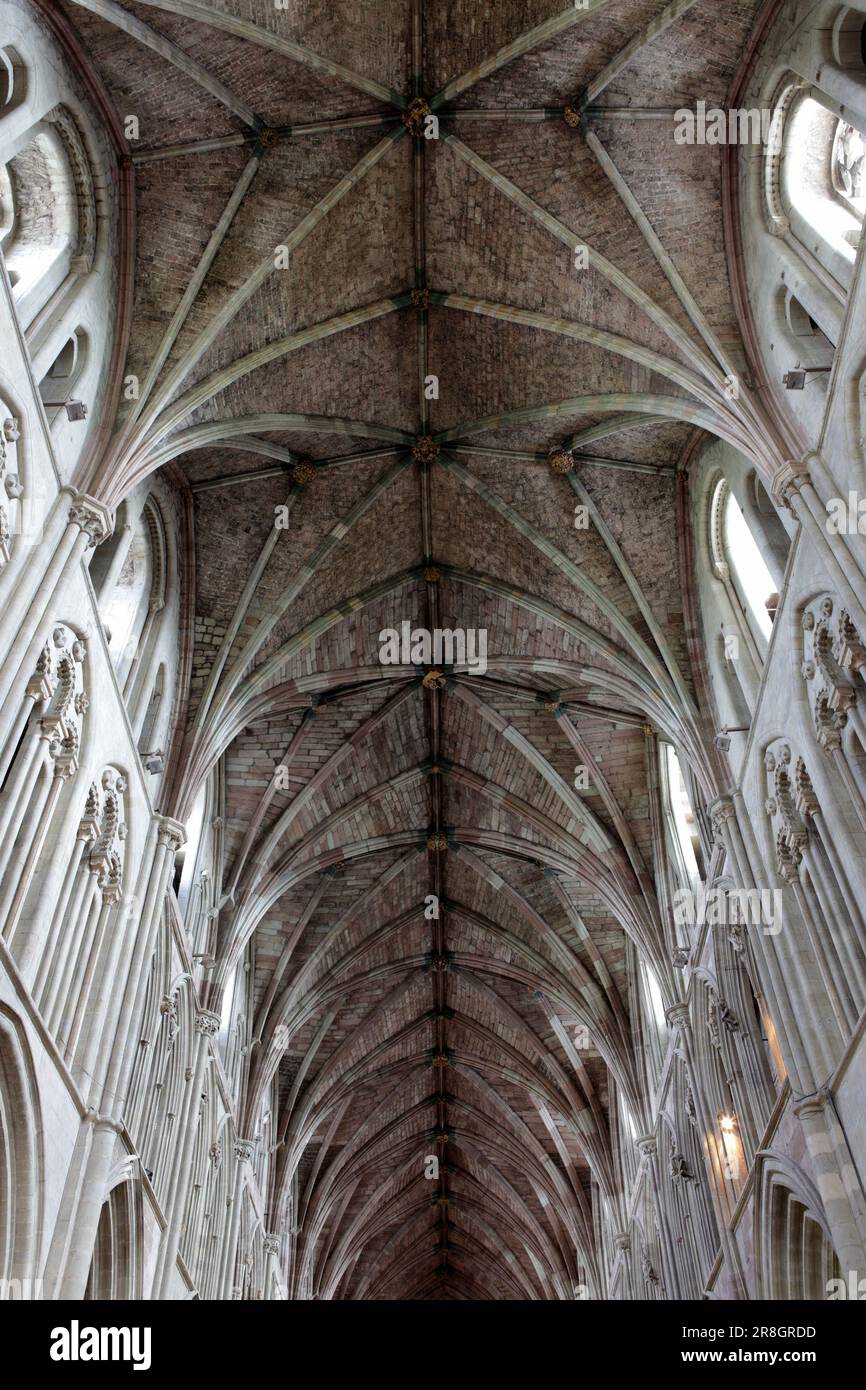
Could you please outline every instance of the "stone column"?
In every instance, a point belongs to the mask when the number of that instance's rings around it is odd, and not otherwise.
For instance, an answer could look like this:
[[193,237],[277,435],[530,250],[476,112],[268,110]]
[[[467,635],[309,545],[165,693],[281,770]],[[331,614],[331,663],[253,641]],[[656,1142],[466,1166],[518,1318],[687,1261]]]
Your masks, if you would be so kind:
[[679,1301],[682,1297],[681,1288],[674,1249],[669,1227],[667,1211],[662,1201],[658,1171],[658,1143],[655,1135],[648,1135],[638,1138],[635,1142],[639,1152],[647,1161],[665,1269],[665,1290],[668,1298]]
[[266,1258],[264,1280],[263,1296],[265,1300],[270,1299],[273,1280],[278,1264],[281,1242],[279,1234],[272,1233],[264,1235],[263,1247]]
[[718,1187],[717,1177],[707,1153],[708,1137],[716,1133],[715,1124],[708,1110],[695,1060],[690,1018],[688,1005],[683,1003],[672,1007],[665,1013],[670,1026],[678,1031],[695,1106],[696,1114],[702,1137],[702,1146],[710,1189],[715,1199],[715,1204],[724,1255],[739,1298],[746,1300],[749,1296],[742,1269],[739,1250],[729,1228],[727,1206]]
[[174,1168],[171,1188],[167,1198],[167,1223],[164,1231],[154,1277],[152,1298],[165,1297],[178,1254],[191,1177],[192,1160],[194,1155],[199,1105],[210,1042],[218,1034],[221,1020],[218,1014],[202,1011],[195,1018],[196,1042],[192,1076],[184,1103],[179,1134],[180,1146]]
[[[789,994],[775,948],[760,928],[749,935],[763,993],[773,1021],[792,1084],[796,1084],[798,1077],[811,1076],[810,1065],[799,1029],[787,1006]],[[720,798],[710,810],[719,831],[737,878],[744,889],[774,887],[775,883],[765,884],[766,871],[762,867],[749,816],[742,793],[738,788],[732,795]],[[762,875],[761,881],[756,876],[753,864]]]
[[[119,1111],[125,1106],[140,1037],[147,990],[144,985],[145,974],[149,966],[176,854],[185,841],[185,829],[180,823],[168,817],[156,817],[156,845],[152,863],[144,862],[138,879],[142,886],[141,906],[137,927],[130,939],[131,956],[122,1006],[110,1053],[112,1061],[106,1080],[106,1095],[114,1098]],[[134,928],[136,915],[131,911],[130,920]]]
[[239,1231],[243,1194],[247,1172],[247,1165],[251,1163],[255,1147],[255,1140],[237,1138],[234,1144],[234,1153],[236,1161],[230,1227],[224,1253],[222,1283],[222,1298],[231,1300],[236,1260],[236,1249]]
[[631,1240],[629,1233],[617,1233],[614,1239],[615,1248],[621,1257],[621,1263],[624,1273],[619,1285],[627,1300],[632,1300],[634,1296],[632,1286],[630,1262]]

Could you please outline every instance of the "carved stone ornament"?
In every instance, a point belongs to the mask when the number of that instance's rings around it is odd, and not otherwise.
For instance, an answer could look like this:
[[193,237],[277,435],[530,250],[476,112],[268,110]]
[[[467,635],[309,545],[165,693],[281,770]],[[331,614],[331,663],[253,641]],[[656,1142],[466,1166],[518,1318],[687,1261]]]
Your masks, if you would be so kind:
[[247,1162],[251,1162],[253,1158],[256,1146],[256,1140],[242,1139],[238,1138],[234,1142],[233,1148],[235,1157],[239,1163]]
[[184,826],[168,817],[162,817],[157,829],[157,841],[160,846],[167,849],[172,853],[176,853],[186,842],[186,834]]
[[69,519],[71,523],[78,526],[88,539],[88,548],[94,547],[102,543],[113,533],[113,523],[111,514],[103,504],[83,494],[78,494],[70,507]]
[[729,926],[728,933],[728,939],[733,950],[736,955],[741,955],[745,952],[746,946],[746,939],[743,924],[739,923],[734,923]]
[[96,245],[97,223],[97,209],[90,162],[82,135],[71,111],[63,105],[57,105],[43,119],[55,127],[64,148],[73,180],[77,218],[77,238],[71,269],[78,274],[87,274],[92,268]]
[[19,520],[19,503],[24,491],[17,469],[17,453],[15,445],[19,437],[18,421],[12,416],[4,418],[0,438],[0,484],[7,500],[7,505],[0,505],[0,571],[8,564],[12,554],[13,536],[17,533]]
[[27,694],[42,710],[39,725],[41,735],[48,743],[49,755],[54,762],[54,775],[65,781],[77,771],[83,720],[87,705],[83,687],[85,647],[68,627],[59,623],[52,631],[52,642],[57,654],[45,643],[27,686]]
[[709,1002],[707,1024],[711,1042],[714,1047],[720,1048],[722,1040],[722,1029],[732,1032],[739,1030],[739,1023],[728,1006],[715,990],[710,989],[709,994]]
[[645,1280],[653,1286],[659,1285],[659,1277],[653,1267],[648,1255],[644,1253],[642,1259],[642,1270]]
[[414,138],[422,138],[425,134],[427,118],[432,114],[429,104],[425,98],[419,96],[414,98],[407,109],[402,115],[401,119],[404,126]]
[[690,1124],[697,1128],[698,1124],[696,1109],[694,1098],[690,1085],[687,1085],[685,1099],[685,1110],[686,1116]]
[[179,1028],[177,1001],[177,995],[164,996],[160,1004],[160,1014],[166,1019],[167,1035],[167,1051],[172,1051]]
[[690,1170],[685,1156],[677,1151],[675,1143],[671,1139],[670,1152],[670,1162],[671,1178],[674,1183],[693,1181],[693,1175]]
[[559,475],[565,475],[571,472],[574,466],[574,460],[572,454],[562,449],[552,451],[548,458],[548,463],[553,473]]
[[197,1033],[206,1037],[211,1038],[217,1036],[220,1028],[221,1020],[218,1014],[206,1011],[196,1014],[195,1027]]
[[764,805],[773,831],[778,872],[787,883],[797,882],[804,851],[808,844],[810,833],[807,822],[817,806],[805,766],[800,759],[792,770],[793,757],[790,745],[781,739],[767,750],[764,760],[767,777],[767,797]]
[[833,595],[824,594],[812,602],[803,614],[804,654],[801,672],[806,687],[818,743],[829,756],[841,749],[843,733],[848,723],[849,712],[857,702],[859,674],[866,664],[866,650],[848,613]]
[[438,446],[431,436],[418,436],[413,449],[413,456],[417,462],[427,464],[433,463],[438,457],[440,451]]
[[309,485],[316,477],[317,470],[314,464],[309,460],[304,460],[295,465],[292,471],[292,477],[294,484],[300,487]]
[[[79,838],[92,839],[92,845],[88,857],[88,865],[102,891],[103,901],[106,905],[117,905],[122,895],[125,830],[123,796],[126,789],[126,781],[115,769],[109,768],[103,771],[100,788],[92,785],[88,793],[83,816],[79,828]],[[96,826],[95,837],[91,832]]]

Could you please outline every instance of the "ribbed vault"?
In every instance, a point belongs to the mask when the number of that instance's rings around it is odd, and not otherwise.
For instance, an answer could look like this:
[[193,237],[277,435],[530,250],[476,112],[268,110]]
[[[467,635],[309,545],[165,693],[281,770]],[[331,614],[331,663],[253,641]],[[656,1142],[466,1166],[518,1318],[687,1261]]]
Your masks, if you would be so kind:
[[[223,870],[209,997],[213,1005],[253,939],[256,1001],[250,1072],[239,1128],[246,1133],[276,1075],[280,1102],[271,1224],[290,1216],[295,1294],[323,1298],[569,1299],[581,1283],[603,1294],[590,1185],[618,1212],[611,1100],[616,1089],[645,1133],[644,1068],[631,1001],[636,951],[652,966],[667,1004],[676,999],[668,914],[654,887],[661,820],[657,740],[675,742],[708,796],[716,792],[714,754],[697,698],[680,566],[686,459],[704,434],[728,440],[768,478],[787,455],[747,378],[726,272],[719,151],[674,145],[672,109],[699,99],[724,104],[756,17],[756,0],[680,0],[592,0],[583,10],[558,0],[368,0],[362,5],[313,0],[278,9],[268,0],[61,0],[59,7],[105,85],[119,122],[133,112],[136,247],[125,374],[141,385],[80,482],[112,506],[161,466],[193,498],[195,561],[187,710],[160,809],[185,819],[206,776],[221,779]],[[378,633],[406,622],[428,629],[485,629],[488,670],[381,666]],[[589,791],[575,789],[575,767],[589,769]]]

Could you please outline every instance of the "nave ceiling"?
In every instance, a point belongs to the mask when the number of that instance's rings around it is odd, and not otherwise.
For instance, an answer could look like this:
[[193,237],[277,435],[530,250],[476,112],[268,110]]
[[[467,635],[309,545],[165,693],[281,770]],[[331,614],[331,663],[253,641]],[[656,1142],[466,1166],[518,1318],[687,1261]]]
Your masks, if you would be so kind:
[[[309,3],[62,0],[53,8],[76,34],[118,122],[139,118],[126,175],[134,186],[135,255],[126,374],[143,384],[90,468],[89,489],[113,505],[158,467],[190,500],[194,546],[194,636],[187,703],[160,810],[186,818],[205,774],[219,767],[223,872],[211,1000],[255,937],[251,1075],[241,1121],[250,1125],[275,1074],[279,1093],[277,1203],[298,1171],[298,1238],[318,1297],[540,1299],[579,1283],[593,1261],[591,1181],[615,1204],[611,1077],[645,1133],[644,1075],[631,1007],[636,946],[674,998],[671,943],[652,880],[659,821],[658,735],[678,744],[709,794],[718,769],[704,718],[683,574],[684,462],[713,433],[765,459],[769,432],[747,378],[736,402],[723,389],[745,362],[726,265],[720,151],[673,144],[673,109],[701,100],[723,106],[740,69],[759,5],[616,0],[576,11],[561,0]],[[408,621],[415,627],[487,630],[486,673],[380,665],[379,632]],[[420,96],[439,119],[439,139],[417,138],[403,119]],[[590,768],[590,792],[574,790],[576,766]],[[633,198],[651,230],[630,217],[622,197]],[[441,1159],[438,1181],[424,1177],[429,1154]],[[423,915],[429,894],[441,901],[438,919]],[[589,527],[575,528],[575,507],[589,507]]]

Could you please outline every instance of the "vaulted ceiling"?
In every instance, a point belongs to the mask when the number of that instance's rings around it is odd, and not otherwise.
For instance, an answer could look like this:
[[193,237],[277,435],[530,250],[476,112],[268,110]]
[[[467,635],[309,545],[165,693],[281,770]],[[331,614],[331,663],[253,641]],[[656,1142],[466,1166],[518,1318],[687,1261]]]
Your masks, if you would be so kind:
[[[555,1299],[597,1270],[589,1184],[617,1208],[610,1078],[627,1098],[638,1126],[648,1123],[630,983],[632,943],[642,950],[672,999],[671,942],[653,882],[659,831],[657,735],[675,740],[709,793],[716,767],[697,699],[683,581],[683,466],[699,429],[751,451],[763,428],[746,379],[736,400],[724,385],[744,364],[725,260],[719,150],[673,143],[673,109],[701,100],[724,105],[759,8],[755,0],[590,0],[583,10],[559,0],[288,0],[284,10],[267,0],[60,0],[121,121],[136,115],[134,297],[127,366],[143,385],[94,467],[89,486],[113,503],[160,465],[180,469],[194,499],[195,631],[187,722],[167,811],[185,816],[205,773],[224,758],[224,879],[214,997],[254,933],[256,1012],[243,1129],[275,1073],[280,1095],[277,1203],[297,1173],[296,1260],[300,1291],[324,1298]],[[487,630],[487,673],[380,665],[379,632],[407,621],[422,627]],[[439,117],[438,139],[425,139],[425,109]],[[588,768],[589,791],[574,789],[576,766]]]

